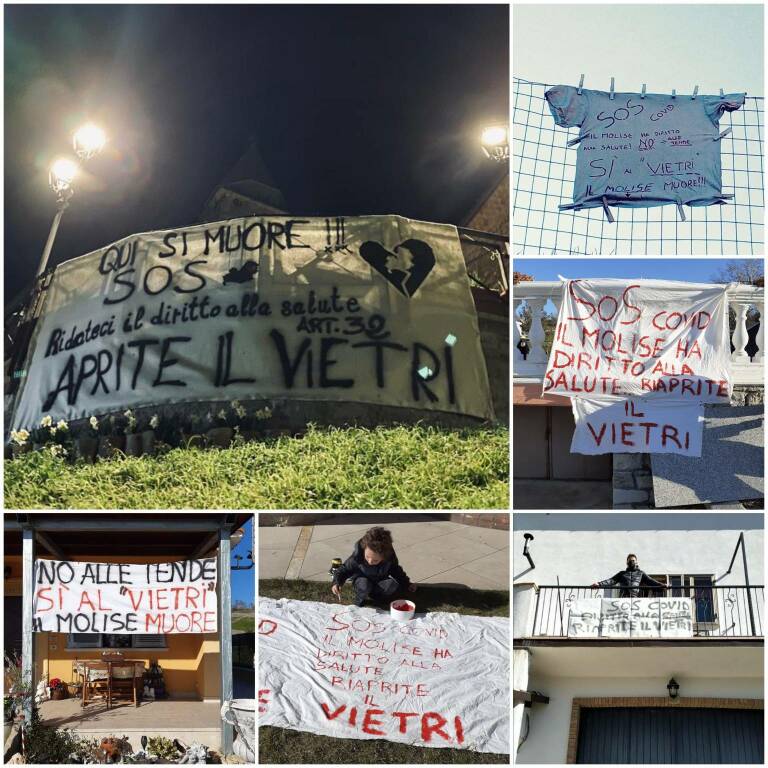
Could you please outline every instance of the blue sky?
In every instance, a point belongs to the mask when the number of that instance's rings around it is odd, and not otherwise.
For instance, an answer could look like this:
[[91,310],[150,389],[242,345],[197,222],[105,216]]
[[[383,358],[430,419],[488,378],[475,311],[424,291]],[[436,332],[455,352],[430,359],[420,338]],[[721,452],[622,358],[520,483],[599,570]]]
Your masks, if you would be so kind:
[[726,93],[747,91],[752,96],[763,96],[763,4],[591,4],[553,5],[536,3],[527,5],[515,4],[513,14],[513,71],[516,76],[547,83],[578,84],[580,74],[585,73],[584,87],[607,91],[613,75],[617,91],[638,91],[645,81],[648,93],[669,93],[673,87],[679,94],[690,93],[697,84],[700,94],[717,94],[722,87]]
[[[255,568],[249,570],[231,571],[232,583],[232,601],[242,600],[248,603],[255,603]],[[247,556],[253,545],[253,518],[251,518],[244,527],[245,534],[242,540],[232,551],[231,563],[235,564],[234,555],[241,555],[243,559],[240,564],[244,566],[250,564]]]
[[513,269],[533,276],[538,281],[558,280],[558,274],[570,279],[581,278],[633,278],[683,280],[691,282],[712,282],[714,274],[734,259],[678,259],[663,257],[661,258],[621,259],[598,258],[594,259],[564,258],[558,259],[514,258]]

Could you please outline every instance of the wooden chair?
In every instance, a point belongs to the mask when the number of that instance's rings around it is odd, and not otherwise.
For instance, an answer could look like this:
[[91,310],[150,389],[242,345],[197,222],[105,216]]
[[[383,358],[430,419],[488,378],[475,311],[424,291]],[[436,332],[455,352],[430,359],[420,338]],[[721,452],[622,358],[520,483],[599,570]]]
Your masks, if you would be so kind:
[[109,665],[103,662],[87,661],[83,663],[83,683],[82,706],[86,706],[88,704],[92,694],[100,693],[102,698],[106,700],[109,707],[110,691],[110,684]]
[[138,701],[136,675],[136,664],[133,662],[116,662],[111,664],[111,673],[108,708],[112,707],[112,700],[119,698],[124,695],[128,698],[133,700],[134,706],[138,707]]

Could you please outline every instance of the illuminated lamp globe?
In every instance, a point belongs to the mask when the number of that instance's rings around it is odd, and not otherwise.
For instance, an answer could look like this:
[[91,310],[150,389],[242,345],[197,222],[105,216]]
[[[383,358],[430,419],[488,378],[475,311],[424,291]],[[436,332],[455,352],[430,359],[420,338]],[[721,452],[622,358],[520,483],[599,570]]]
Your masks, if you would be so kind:
[[103,148],[106,142],[106,135],[102,129],[91,122],[80,127],[75,133],[73,137],[73,142],[74,150],[81,159],[87,160],[100,152]]
[[69,158],[58,158],[51,166],[49,173],[49,183],[52,189],[59,195],[72,189],[72,183],[78,172],[78,164]]
[[482,132],[481,137],[481,145],[486,156],[500,162],[509,158],[509,149],[508,128],[503,125],[487,126]]

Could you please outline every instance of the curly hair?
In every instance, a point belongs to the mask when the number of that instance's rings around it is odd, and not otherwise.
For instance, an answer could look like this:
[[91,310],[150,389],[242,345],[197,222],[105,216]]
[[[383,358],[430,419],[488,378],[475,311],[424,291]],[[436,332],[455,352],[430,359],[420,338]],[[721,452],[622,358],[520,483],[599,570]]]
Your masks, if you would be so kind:
[[382,527],[375,527],[368,530],[361,539],[360,542],[363,549],[367,548],[387,559],[394,552],[391,532]]

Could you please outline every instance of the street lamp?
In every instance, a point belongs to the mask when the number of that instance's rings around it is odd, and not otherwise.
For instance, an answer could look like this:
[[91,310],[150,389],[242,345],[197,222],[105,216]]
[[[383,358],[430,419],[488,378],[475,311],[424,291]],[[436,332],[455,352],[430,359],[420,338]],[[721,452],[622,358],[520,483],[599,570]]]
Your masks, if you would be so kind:
[[73,136],[73,146],[76,153],[81,159],[85,160],[89,159],[100,152],[103,148],[106,142],[106,137],[104,131],[93,123],[87,123],[79,128]]
[[503,124],[495,124],[487,127],[482,131],[481,138],[481,146],[486,156],[487,157],[497,162],[503,162],[509,159],[509,146],[508,127]]
[[[52,164],[49,174],[49,184],[57,196],[57,211],[53,220],[46,244],[37,269],[36,280],[45,271],[60,222],[74,192],[73,182],[79,171],[79,167],[73,159],[64,157],[58,159]],[[103,148],[106,141],[106,137],[102,129],[92,123],[87,123],[76,131],[73,137],[73,146],[77,155],[83,160],[87,160],[99,153]]]

